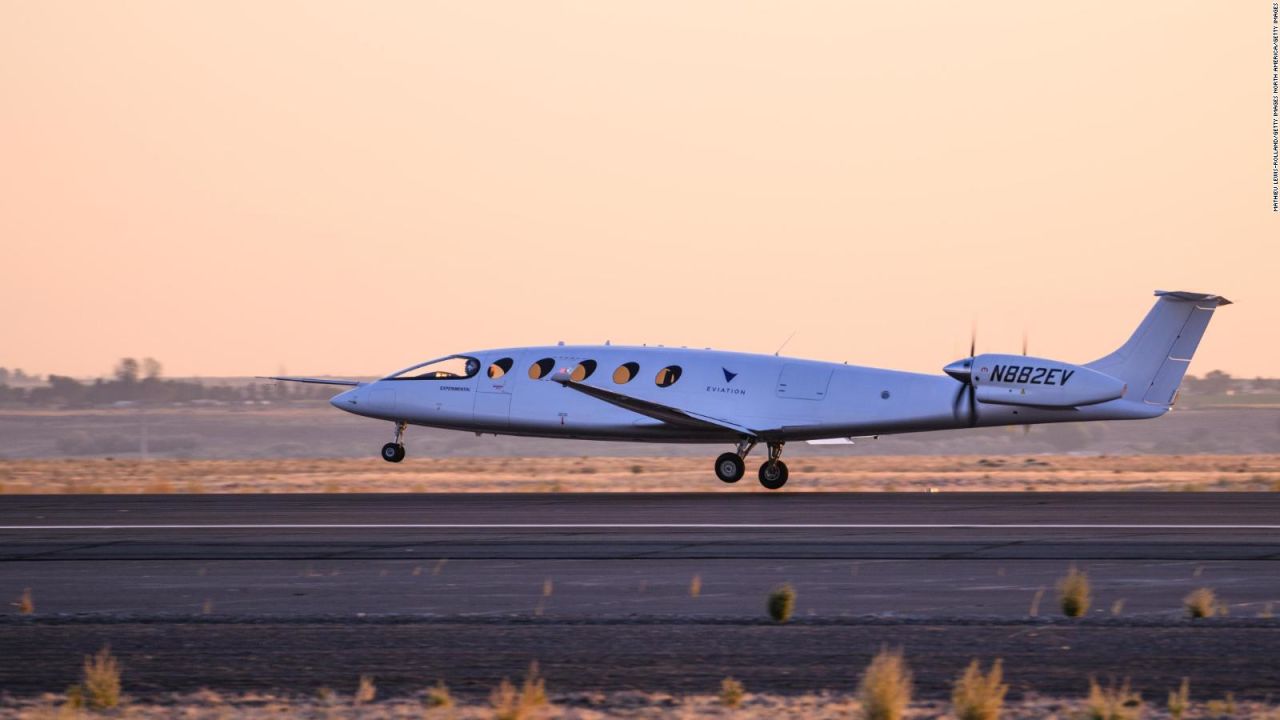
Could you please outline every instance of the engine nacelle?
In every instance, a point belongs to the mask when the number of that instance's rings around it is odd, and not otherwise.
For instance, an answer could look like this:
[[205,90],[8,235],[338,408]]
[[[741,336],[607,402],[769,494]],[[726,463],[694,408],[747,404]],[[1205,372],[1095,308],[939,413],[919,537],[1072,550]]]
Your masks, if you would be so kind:
[[978,402],[997,404],[1064,408],[1092,405],[1120,398],[1125,394],[1127,387],[1122,381],[1109,375],[1081,366],[1048,359],[1017,355],[983,354],[974,358],[970,375]]

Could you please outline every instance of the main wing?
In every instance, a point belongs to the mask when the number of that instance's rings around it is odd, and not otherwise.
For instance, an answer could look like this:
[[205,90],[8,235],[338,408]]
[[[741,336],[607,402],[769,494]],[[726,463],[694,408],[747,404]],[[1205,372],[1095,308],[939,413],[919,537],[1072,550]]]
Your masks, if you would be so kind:
[[341,386],[358,386],[362,384],[360,381],[345,379],[284,376],[257,376],[257,379],[268,379],[280,381]]
[[658,403],[572,381],[569,370],[561,370],[550,376],[550,380],[571,389],[602,401],[675,426],[699,430],[725,430],[756,439],[762,437],[760,432],[725,419],[717,418],[672,406]]

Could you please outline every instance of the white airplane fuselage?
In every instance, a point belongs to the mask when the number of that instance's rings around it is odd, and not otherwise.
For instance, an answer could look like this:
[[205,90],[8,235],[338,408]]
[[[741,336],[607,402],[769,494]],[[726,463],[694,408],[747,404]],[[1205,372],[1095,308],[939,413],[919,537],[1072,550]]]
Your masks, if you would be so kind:
[[[784,442],[961,428],[970,426],[966,409],[956,407],[957,382],[947,375],[929,375],[767,355],[679,348],[600,345],[527,347],[476,351],[458,355],[479,360],[481,371],[464,379],[382,379],[342,393],[330,400],[335,407],[360,415],[432,427],[486,433],[544,437],[684,443],[722,443],[736,441],[742,433],[729,429],[698,429],[678,426],[575,392],[545,377],[533,380],[528,372],[539,360],[552,359],[557,370],[571,370],[585,360],[595,360],[597,369],[583,381],[658,404],[677,407],[711,418],[726,418],[746,428],[759,428],[762,438]],[[975,425],[984,426],[1160,416],[1167,409],[1119,400],[1083,408],[1055,409],[982,405]],[[680,378],[665,388],[656,384],[657,373],[667,367],[680,367]],[[614,371],[627,362],[640,366],[630,382],[614,383]],[[512,370],[493,380],[486,370],[503,358],[512,360]]]
[[933,430],[1080,421],[1155,418],[1169,411],[1193,354],[1216,308],[1230,302],[1214,294],[1157,291],[1157,301],[1125,344],[1103,358],[1081,365],[1045,358],[970,351],[970,356],[947,365],[940,376],[767,355],[658,346],[566,345],[491,349],[455,354],[416,365],[369,383],[347,380],[285,377],[275,379],[349,386],[330,401],[344,411],[395,423],[395,437],[381,449],[383,459],[399,463],[405,456],[403,433],[409,425],[485,433],[573,439],[678,443],[727,443],[736,447],[715,460],[716,476],[728,483],[743,477],[745,458],[758,443],[768,447],[768,457],[760,467],[760,481],[769,490],[786,484],[788,471],[781,459],[783,445],[793,441],[847,441],[851,438]]

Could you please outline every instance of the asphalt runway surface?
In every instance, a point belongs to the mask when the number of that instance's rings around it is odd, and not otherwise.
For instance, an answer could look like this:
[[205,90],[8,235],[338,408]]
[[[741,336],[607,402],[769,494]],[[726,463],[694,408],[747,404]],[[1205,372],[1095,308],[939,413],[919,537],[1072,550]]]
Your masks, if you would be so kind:
[[[58,690],[74,680],[79,656],[109,642],[131,670],[132,691],[281,688],[296,690],[351,684],[356,673],[373,672],[386,690],[419,688],[441,677],[461,692],[480,691],[538,659],[556,689],[712,692],[725,674],[740,677],[750,689],[789,692],[850,688],[871,653],[883,643],[904,646],[924,695],[945,696],[950,680],[970,658],[1003,656],[1015,689],[1078,694],[1090,673],[1132,677],[1137,686],[1161,693],[1188,675],[1201,690],[1231,690],[1244,697],[1280,696],[1280,622],[1262,616],[1280,608],[1280,494],[1132,493],[751,494],[668,494],[141,496],[7,496],[0,505],[0,591],[15,599],[30,587],[36,615],[0,617],[0,685],[16,693]],[[1094,606],[1083,622],[1058,618],[1054,584],[1072,562],[1090,574]],[[1231,617],[1193,623],[1183,619],[1182,597],[1201,585],[1216,590],[1230,610]],[[782,582],[798,591],[795,621],[780,627],[764,618],[765,596]]]

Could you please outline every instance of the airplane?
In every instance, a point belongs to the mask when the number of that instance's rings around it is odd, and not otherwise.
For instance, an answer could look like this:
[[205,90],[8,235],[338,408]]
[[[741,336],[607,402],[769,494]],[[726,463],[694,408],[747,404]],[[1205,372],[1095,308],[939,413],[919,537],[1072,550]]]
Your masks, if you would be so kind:
[[1170,411],[1187,367],[1216,308],[1231,302],[1218,295],[1177,291],[1155,291],[1157,301],[1128,340],[1114,352],[1084,365],[1024,355],[977,352],[972,339],[968,356],[948,364],[935,375],[758,354],[658,346],[587,345],[502,348],[455,354],[419,363],[371,382],[310,377],[276,376],[268,379],[349,387],[332,398],[331,405],[349,413],[394,422],[394,439],[382,447],[381,458],[396,464],[405,458],[403,436],[409,425],[502,435],[641,442],[727,444],[734,447],[714,460],[717,479],[732,484],[744,477],[746,457],[760,443],[768,449],[757,475],[761,486],[774,491],[786,485],[790,472],[781,458],[786,442],[849,443],[858,438],[936,430],[1067,422],[1156,418]]

